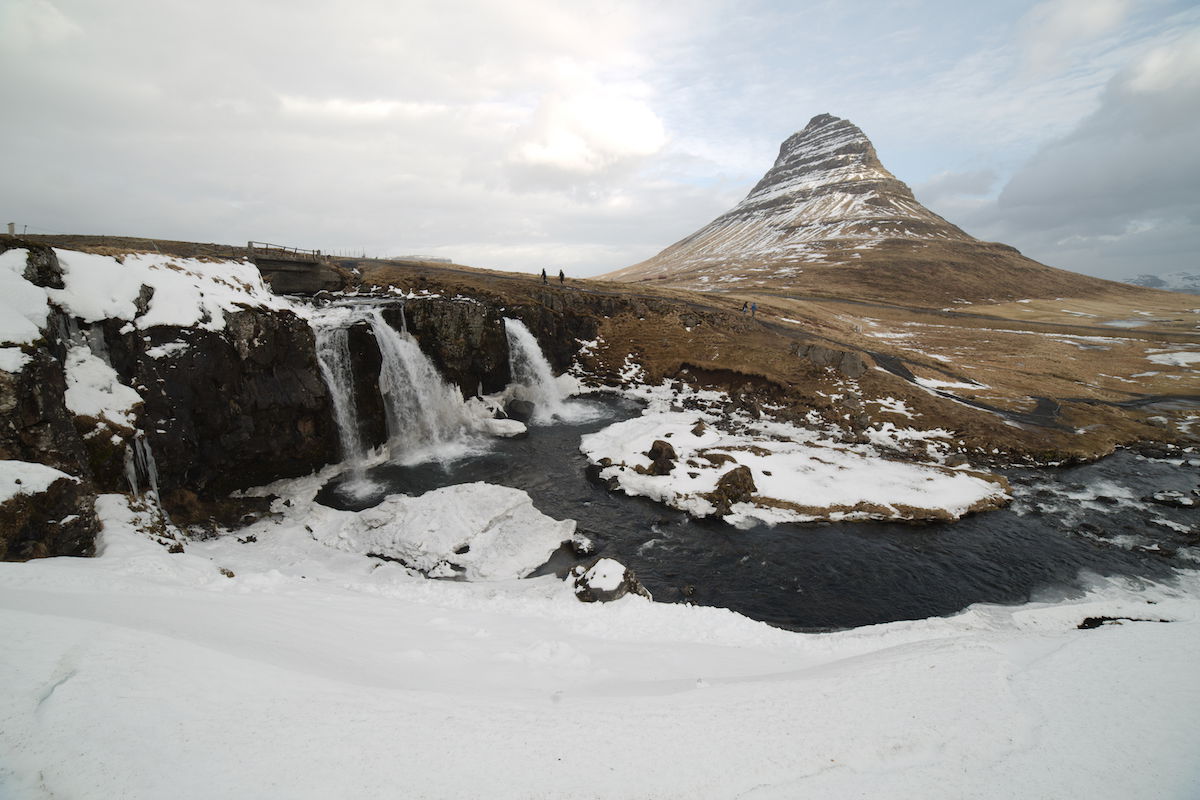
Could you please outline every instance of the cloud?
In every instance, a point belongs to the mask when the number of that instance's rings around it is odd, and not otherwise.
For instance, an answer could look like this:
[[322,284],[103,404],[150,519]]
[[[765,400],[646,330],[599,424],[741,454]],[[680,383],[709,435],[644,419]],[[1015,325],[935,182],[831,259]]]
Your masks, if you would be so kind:
[[0,47],[20,52],[32,51],[41,46],[55,44],[69,40],[82,34],[82,28],[63,13],[49,0],[9,0],[0,7]]
[[915,188],[915,192],[927,203],[936,203],[947,199],[985,195],[989,193],[999,177],[992,169],[979,169],[970,171],[952,172],[948,171],[939,173]]
[[1062,66],[1066,62],[1065,52],[1077,45],[1097,38],[1116,29],[1124,20],[1130,9],[1130,0],[1047,0],[1032,8],[1021,21],[1026,71],[1033,75],[1043,75]]
[[1011,179],[998,196],[995,206],[975,215],[988,235],[1008,241],[1047,263],[1111,277],[1184,268],[1200,248],[1200,153],[1194,144],[1200,140],[1200,54],[1200,29],[1194,28],[1150,50],[1109,82],[1097,109],[1067,135],[1042,147]]
[[[1147,243],[1188,228],[1175,211],[1118,210],[1098,232],[1043,206],[1072,170],[1054,172],[1052,147],[1035,166],[1057,177],[1036,182],[1032,174],[1010,182],[1002,215],[992,203],[995,185],[1049,140],[1065,137],[1100,106],[1105,84],[1134,49],[1200,18],[1186,0],[1157,0],[1152,4],[1043,2],[1023,23],[1009,4],[827,2],[795,5],[764,0],[510,0],[364,0],[338,5],[312,0],[285,3],[40,0],[0,0],[0,106],[9,113],[0,129],[0,151],[7,154],[0,206],[6,218],[59,232],[124,233],[210,241],[269,240],[325,249],[443,253],[488,266],[538,268],[548,259],[598,273],[640,260],[698,228],[737,202],[770,165],[783,138],[825,110],[851,119],[873,137],[887,166],[955,224],[966,218],[1005,234],[1049,230],[1036,241],[1083,252],[1097,233]],[[1125,136],[1125,150],[1077,141],[1114,181],[1122,162],[1136,162],[1144,127],[1161,150],[1166,130],[1193,117],[1195,105],[1172,108],[1137,97],[1180,96],[1179,81],[1197,72],[1192,55],[1171,50],[1140,60],[1106,101],[1160,120],[1131,131],[1119,118],[1094,121],[1092,140]],[[1051,50],[1064,47],[1059,65],[1032,81],[1020,77],[1024,54]]]

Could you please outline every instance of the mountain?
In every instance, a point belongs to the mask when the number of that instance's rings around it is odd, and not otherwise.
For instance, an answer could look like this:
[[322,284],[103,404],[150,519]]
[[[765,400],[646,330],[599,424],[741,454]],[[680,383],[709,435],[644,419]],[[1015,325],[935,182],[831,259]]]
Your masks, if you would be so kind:
[[739,204],[704,227],[647,260],[602,276],[610,280],[648,282],[697,290],[842,295],[871,299],[951,303],[957,300],[1011,300],[1030,297],[1091,294],[1113,290],[1117,284],[1048,267],[1021,255],[1014,247],[977,240],[922,205],[907,186],[884,167],[868,137],[853,123],[824,113],[813,118],[804,129],[784,141],[774,165]]
[[1125,279],[1125,282],[1133,285],[1170,291],[1194,294],[1200,294],[1200,273],[1178,272],[1158,274],[1144,274],[1131,278]]

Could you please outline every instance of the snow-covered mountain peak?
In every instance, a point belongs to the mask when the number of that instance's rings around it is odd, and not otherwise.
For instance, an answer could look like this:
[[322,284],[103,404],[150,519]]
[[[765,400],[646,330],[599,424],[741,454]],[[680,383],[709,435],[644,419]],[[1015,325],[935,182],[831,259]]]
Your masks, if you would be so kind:
[[892,239],[919,242],[973,241],[967,234],[918,203],[910,189],[883,166],[869,138],[850,121],[822,113],[782,143],[776,162],[738,205],[695,233],[647,261],[613,273],[608,277],[629,280],[687,277],[681,282],[703,290],[752,278],[755,284],[795,274],[803,264],[830,263],[861,257],[853,254]]
[[791,194],[810,194],[817,191],[827,191],[834,187],[850,187],[868,182],[888,182],[888,189],[912,197],[909,189],[882,166],[871,142],[859,128],[849,121],[825,113],[813,118],[804,129],[792,135],[782,143],[777,161],[738,207],[754,206]]

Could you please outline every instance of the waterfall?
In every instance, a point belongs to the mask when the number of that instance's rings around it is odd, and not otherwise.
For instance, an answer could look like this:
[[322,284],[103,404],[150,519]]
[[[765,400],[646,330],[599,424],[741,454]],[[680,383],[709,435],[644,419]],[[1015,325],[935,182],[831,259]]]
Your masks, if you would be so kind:
[[320,371],[331,397],[343,460],[350,465],[357,477],[361,478],[366,458],[366,454],[361,438],[356,412],[352,367],[349,348],[349,332],[347,327],[319,326],[315,328],[316,350]]
[[534,421],[548,423],[556,417],[565,418],[565,396],[555,379],[550,366],[534,336],[520,320],[505,317],[504,322],[509,348],[509,363],[516,396],[535,405]]
[[366,448],[360,437],[347,329],[360,321],[370,327],[382,355],[378,384],[384,405],[388,436],[388,448],[394,458],[410,461],[425,460],[445,455],[448,449],[464,444],[473,428],[472,417],[458,389],[446,381],[407,331],[397,331],[385,321],[381,306],[362,304],[334,307],[318,313],[313,321],[321,373],[330,393],[344,458],[361,479],[367,460]]
[[472,426],[471,416],[458,389],[444,379],[410,334],[396,331],[384,320],[380,308],[369,309],[367,317],[381,352],[382,360],[379,384],[386,410],[390,445],[404,453],[442,450],[445,446],[461,443]]

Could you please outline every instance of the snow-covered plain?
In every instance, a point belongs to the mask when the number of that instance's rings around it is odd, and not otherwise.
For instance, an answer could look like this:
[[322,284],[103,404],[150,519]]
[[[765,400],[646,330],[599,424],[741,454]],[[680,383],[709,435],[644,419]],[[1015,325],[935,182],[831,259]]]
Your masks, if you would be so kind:
[[[1200,792],[1200,763],[1194,758],[1200,693],[1194,667],[1200,657],[1200,586],[1194,573],[1172,586],[1097,581],[1088,595],[1015,607],[975,606],[956,616],[821,634],[788,633],[720,609],[659,604],[632,595],[610,604],[580,604],[568,584],[552,577],[476,583],[424,580],[399,565],[325,547],[306,530],[301,511],[171,553],[136,530],[124,498],[106,495],[98,507],[106,523],[96,559],[60,558],[0,566],[0,798],[414,797],[569,798],[754,797],[1189,798]],[[1087,617],[1171,620],[1107,624],[1091,631],[1076,628]]]

